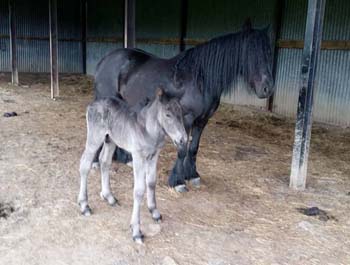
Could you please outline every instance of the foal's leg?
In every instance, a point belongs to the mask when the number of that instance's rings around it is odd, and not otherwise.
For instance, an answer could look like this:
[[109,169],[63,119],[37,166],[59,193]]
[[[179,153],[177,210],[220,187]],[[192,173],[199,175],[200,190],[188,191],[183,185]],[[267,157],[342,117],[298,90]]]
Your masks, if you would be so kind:
[[140,229],[140,209],[145,189],[145,182],[146,170],[145,159],[138,155],[133,153],[133,160],[134,182],[134,199],[132,215],[130,227],[131,227],[133,240],[138,243],[143,243],[143,235]]
[[151,214],[153,219],[158,222],[162,219],[162,217],[158,210],[156,206],[156,201],[155,192],[157,173],[157,163],[160,151],[157,151],[157,152],[151,160],[147,161],[146,183],[147,189],[147,202],[148,208]]
[[90,169],[95,156],[98,149],[100,147],[103,142],[103,137],[101,137],[100,141],[97,141],[98,137],[92,137],[92,135],[88,135],[85,149],[80,161],[80,168],[79,170],[81,178],[80,190],[78,198],[78,203],[80,207],[81,213],[86,216],[92,215],[91,214],[91,209],[88,204],[87,185],[87,180]]
[[101,170],[101,185],[102,189],[100,195],[102,199],[106,200],[109,204],[113,206],[117,203],[117,200],[113,195],[110,189],[110,180],[109,171],[112,161],[113,154],[115,150],[116,146],[114,142],[110,141],[112,140],[108,138],[106,139],[99,157],[99,159]]

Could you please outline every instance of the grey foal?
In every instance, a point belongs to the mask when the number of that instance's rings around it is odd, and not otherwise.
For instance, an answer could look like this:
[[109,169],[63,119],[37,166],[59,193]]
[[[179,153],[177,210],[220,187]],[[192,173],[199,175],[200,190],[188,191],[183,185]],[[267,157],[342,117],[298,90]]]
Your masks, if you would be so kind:
[[161,220],[161,215],[158,210],[156,204],[155,192],[157,168],[157,162],[160,151],[164,145],[166,133],[169,136],[175,145],[186,150],[187,142],[187,134],[184,127],[182,111],[180,104],[177,99],[170,99],[159,89],[155,99],[140,110],[136,112],[131,109],[123,99],[119,98],[109,98],[96,100],[87,107],[87,135],[86,146],[80,162],[80,170],[81,182],[78,200],[80,207],[81,213],[87,216],[91,215],[91,210],[88,204],[87,185],[87,178],[95,156],[99,148],[103,145],[99,158],[101,177],[102,190],[100,194],[110,205],[116,204],[117,200],[112,193],[110,189],[110,184],[109,171],[112,161],[112,156],[117,146],[124,149],[132,154],[133,160],[134,186],[134,199],[131,223],[132,236],[134,241],[141,243],[143,242],[143,235],[140,229],[140,207],[146,186],[147,188],[147,204],[153,219],[157,221]]

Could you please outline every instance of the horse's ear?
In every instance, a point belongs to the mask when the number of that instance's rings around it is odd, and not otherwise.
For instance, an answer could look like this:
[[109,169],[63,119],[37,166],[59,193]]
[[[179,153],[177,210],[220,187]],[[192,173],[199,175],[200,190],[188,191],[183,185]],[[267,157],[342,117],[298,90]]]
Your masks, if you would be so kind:
[[249,16],[245,21],[242,27],[242,30],[247,32],[251,31],[252,27],[252,24],[251,19]]

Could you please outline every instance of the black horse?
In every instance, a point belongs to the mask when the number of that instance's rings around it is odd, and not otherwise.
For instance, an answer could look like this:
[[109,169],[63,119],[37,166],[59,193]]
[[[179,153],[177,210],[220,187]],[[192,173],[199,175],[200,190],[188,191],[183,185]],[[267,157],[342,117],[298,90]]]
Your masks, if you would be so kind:
[[[218,108],[222,94],[230,94],[235,88],[235,84],[239,77],[243,78],[249,85],[247,89],[254,93],[260,98],[267,98],[273,93],[274,87],[272,73],[272,57],[270,40],[268,36],[268,29],[253,29],[248,19],[240,32],[218,37],[185,51],[170,59],[162,59],[138,49],[117,49],[103,58],[97,66],[95,78],[95,98],[114,97],[119,93],[132,106],[140,106],[155,98],[156,87],[162,87],[167,95],[179,98],[183,109],[186,129],[192,138],[185,150],[178,150],[177,160],[169,178],[169,185],[180,191],[186,191],[185,180],[190,180],[195,184],[199,184],[199,175],[196,169],[196,157],[202,132],[209,119]],[[124,151],[120,149],[116,151],[117,159],[126,162],[132,158]]]

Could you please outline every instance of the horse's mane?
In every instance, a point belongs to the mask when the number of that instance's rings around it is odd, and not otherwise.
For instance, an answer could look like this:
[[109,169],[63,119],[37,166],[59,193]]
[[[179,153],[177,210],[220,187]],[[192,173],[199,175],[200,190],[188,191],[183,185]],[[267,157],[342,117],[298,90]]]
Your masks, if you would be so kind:
[[[189,72],[194,76],[194,82],[201,86],[201,88],[205,93],[209,93],[211,96],[218,97],[222,94],[232,94],[232,89],[236,88],[232,84],[237,81],[240,75],[246,82],[248,79],[249,69],[251,69],[253,61],[249,60],[247,49],[247,44],[246,40],[249,35],[247,34],[254,34],[254,36],[250,36],[250,41],[254,41],[254,45],[258,42],[264,41],[263,36],[259,30],[252,30],[250,31],[243,31],[222,36],[213,39],[205,43],[189,49],[179,56],[179,58],[175,66],[175,81],[178,81],[182,73]],[[259,56],[265,56],[263,53]]]

